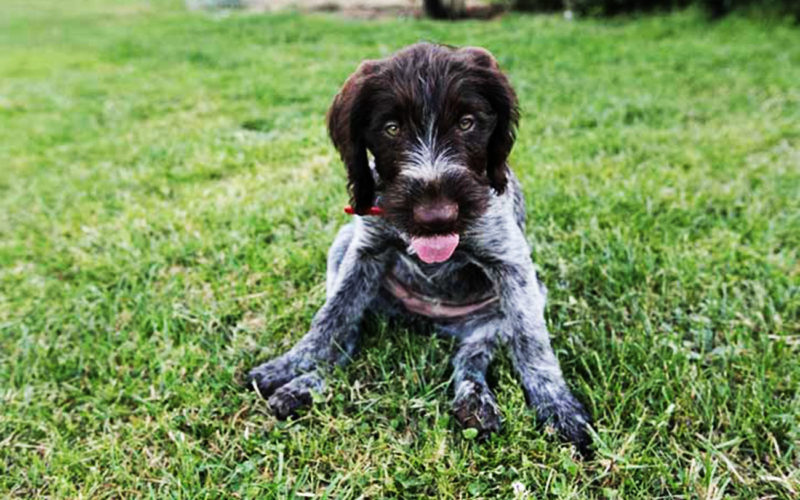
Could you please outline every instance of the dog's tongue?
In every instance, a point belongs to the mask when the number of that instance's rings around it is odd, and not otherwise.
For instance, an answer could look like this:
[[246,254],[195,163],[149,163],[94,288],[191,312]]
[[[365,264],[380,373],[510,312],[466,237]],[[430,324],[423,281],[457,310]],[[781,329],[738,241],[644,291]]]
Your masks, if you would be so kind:
[[427,263],[432,263],[443,262],[450,258],[459,242],[459,235],[456,233],[446,235],[441,235],[421,237],[414,237],[410,240],[412,246],[421,260]]

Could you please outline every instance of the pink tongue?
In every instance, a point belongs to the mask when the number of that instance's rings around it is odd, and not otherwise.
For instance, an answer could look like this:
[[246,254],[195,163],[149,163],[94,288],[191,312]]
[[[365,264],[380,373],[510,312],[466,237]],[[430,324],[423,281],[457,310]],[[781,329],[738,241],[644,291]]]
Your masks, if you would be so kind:
[[450,258],[459,242],[459,235],[456,233],[446,235],[441,235],[425,237],[412,237],[411,244],[414,249],[421,260],[427,263],[432,263],[443,262]]

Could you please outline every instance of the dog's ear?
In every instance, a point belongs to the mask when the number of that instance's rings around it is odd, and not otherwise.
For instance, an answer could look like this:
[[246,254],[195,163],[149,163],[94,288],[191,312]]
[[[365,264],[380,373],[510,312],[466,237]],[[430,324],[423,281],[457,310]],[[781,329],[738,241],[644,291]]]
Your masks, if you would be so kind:
[[368,161],[364,132],[368,117],[365,84],[378,72],[379,61],[364,61],[346,81],[334,100],[327,114],[328,131],[334,145],[337,149],[347,170],[349,190],[354,211],[359,214],[366,214],[374,203],[375,193],[375,184]]
[[487,176],[491,185],[498,193],[502,193],[506,188],[508,177],[508,167],[506,162],[515,142],[516,129],[519,117],[518,103],[516,95],[507,77],[502,73],[495,58],[488,50],[477,47],[465,47],[458,51],[466,60],[478,77],[479,92],[489,102],[492,107],[497,119],[495,127],[489,141],[487,155]]

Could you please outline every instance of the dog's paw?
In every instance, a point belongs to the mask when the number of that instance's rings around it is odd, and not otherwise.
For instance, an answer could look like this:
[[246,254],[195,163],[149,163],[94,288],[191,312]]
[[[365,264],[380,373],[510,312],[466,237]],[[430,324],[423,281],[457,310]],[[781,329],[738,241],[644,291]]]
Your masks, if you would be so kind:
[[284,355],[262,364],[252,369],[249,373],[246,380],[247,385],[255,390],[264,398],[268,398],[277,390],[284,385],[290,382],[296,375],[292,366]]
[[578,407],[567,416],[563,416],[558,419],[556,423],[556,427],[561,437],[566,440],[574,444],[579,452],[586,458],[591,458],[592,452],[590,447],[592,440],[588,430],[590,423],[590,418],[580,403],[577,403]]
[[580,402],[570,394],[556,404],[544,409],[539,409],[539,416],[545,420],[548,425],[552,426],[563,440],[573,443],[581,454],[585,457],[590,458],[592,454],[590,447],[592,443],[591,437],[588,431],[588,427],[591,423],[590,417]]
[[282,420],[297,414],[300,409],[310,407],[313,401],[313,393],[320,393],[324,387],[324,382],[321,376],[316,372],[310,372],[299,376],[277,389],[268,400],[269,407],[277,418]]
[[462,381],[456,389],[456,394],[452,406],[453,414],[463,428],[473,428],[478,430],[479,437],[486,438],[489,434],[499,432],[502,419],[493,394],[485,384],[468,381]]

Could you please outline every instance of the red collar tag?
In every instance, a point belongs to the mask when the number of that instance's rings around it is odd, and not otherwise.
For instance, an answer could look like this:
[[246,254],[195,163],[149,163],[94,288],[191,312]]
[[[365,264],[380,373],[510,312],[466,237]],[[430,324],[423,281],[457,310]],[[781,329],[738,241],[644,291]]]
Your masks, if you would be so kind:
[[[378,206],[372,206],[365,215],[374,216],[381,216],[384,212],[382,208]],[[350,205],[346,205],[344,209],[345,213],[352,215],[356,215],[354,208]]]

